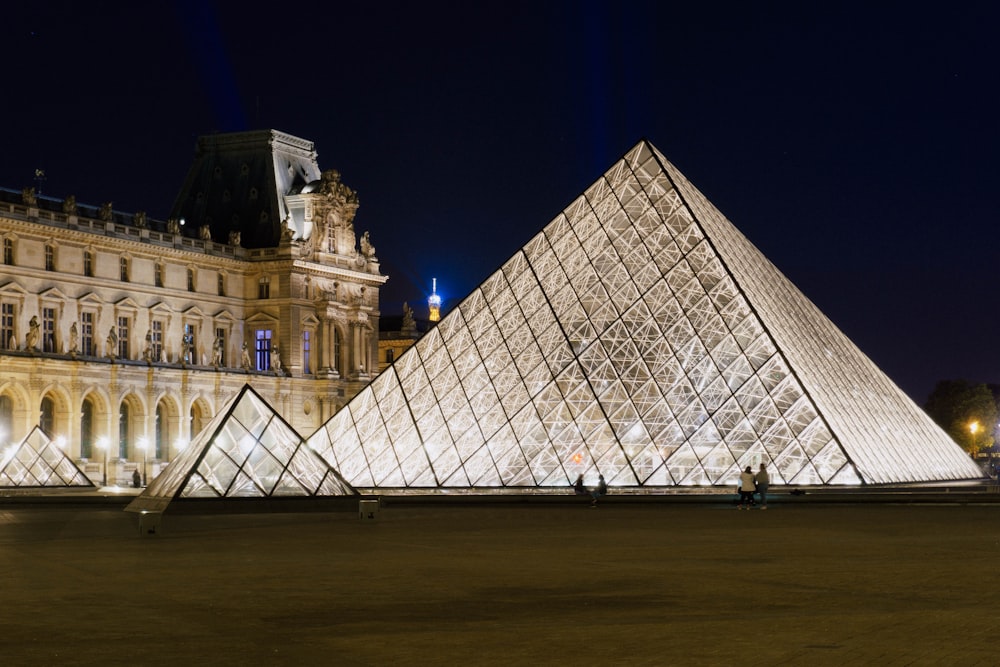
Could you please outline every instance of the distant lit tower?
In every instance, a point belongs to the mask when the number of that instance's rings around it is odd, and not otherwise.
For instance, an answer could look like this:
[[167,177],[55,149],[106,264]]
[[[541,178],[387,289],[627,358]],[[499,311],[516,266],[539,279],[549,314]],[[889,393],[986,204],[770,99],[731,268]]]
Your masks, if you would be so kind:
[[436,278],[432,278],[432,294],[428,297],[429,319],[432,322],[436,322],[440,320],[440,312],[441,300],[440,296],[436,294]]

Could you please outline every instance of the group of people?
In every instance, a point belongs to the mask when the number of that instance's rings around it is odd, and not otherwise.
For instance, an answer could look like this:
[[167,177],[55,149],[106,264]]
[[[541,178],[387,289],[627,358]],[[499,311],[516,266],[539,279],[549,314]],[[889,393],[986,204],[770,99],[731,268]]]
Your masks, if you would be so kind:
[[755,502],[754,497],[755,493],[760,495],[761,509],[767,510],[767,492],[769,485],[769,476],[765,464],[761,462],[758,472],[754,473],[749,464],[740,475],[738,488],[739,498],[737,509],[750,509]]
[[574,484],[574,494],[582,496],[589,495],[591,498],[591,507],[596,507],[599,498],[607,494],[608,487],[603,474],[599,475],[599,481],[597,486],[592,489],[588,489],[585,485],[583,475],[580,473]]

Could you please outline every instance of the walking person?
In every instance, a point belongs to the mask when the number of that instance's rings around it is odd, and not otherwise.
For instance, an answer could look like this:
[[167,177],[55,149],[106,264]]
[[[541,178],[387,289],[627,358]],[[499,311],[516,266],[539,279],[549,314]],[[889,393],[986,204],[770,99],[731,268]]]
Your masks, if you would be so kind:
[[754,475],[751,466],[748,465],[740,476],[740,485],[739,487],[740,497],[738,509],[750,509],[753,502],[753,497],[755,490]]
[[759,470],[754,477],[754,481],[756,489],[760,496],[761,508],[759,509],[766,510],[767,508],[767,493],[769,486],[769,476],[765,462],[760,462]]

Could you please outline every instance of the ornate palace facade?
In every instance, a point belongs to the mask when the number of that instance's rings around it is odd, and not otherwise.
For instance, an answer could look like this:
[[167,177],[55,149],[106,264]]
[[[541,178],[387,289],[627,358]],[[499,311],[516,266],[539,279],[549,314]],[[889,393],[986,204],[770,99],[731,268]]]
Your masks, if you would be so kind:
[[38,424],[95,478],[124,483],[136,466],[150,477],[177,454],[245,383],[251,383],[299,432],[310,434],[378,373],[379,288],[385,282],[367,232],[358,240],[353,223],[359,200],[336,171],[320,172],[312,142],[272,130],[206,137],[198,141],[196,159],[166,222],[114,210],[110,202],[94,207],[35,195],[34,190],[0,190],[0,367],[0,443],[16,443]]

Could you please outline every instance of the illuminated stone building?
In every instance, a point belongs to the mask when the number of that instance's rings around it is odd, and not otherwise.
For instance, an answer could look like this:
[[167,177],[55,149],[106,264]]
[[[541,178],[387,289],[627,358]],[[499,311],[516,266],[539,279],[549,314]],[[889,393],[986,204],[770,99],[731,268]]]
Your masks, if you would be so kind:
[[95,206],[37,196],[32,189],[0,191],[0,367],[0,443],[16,442],[39,424],[49,436],[65,439],[68,454],[98,480],[106,470],[109,482],[123,482],[137,466],[154,477],[247,381],[296,429],[309,434],[377,374],[379,290],[385,280],[366,231],[358,240],[353,223],[360,202],[336,171],[320,172],[313,143],[272,130],[200,138],[192,166],[167,221],[115,210],[110,202]]

